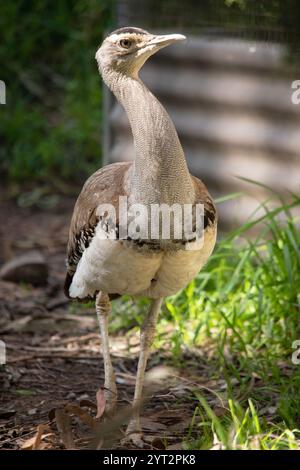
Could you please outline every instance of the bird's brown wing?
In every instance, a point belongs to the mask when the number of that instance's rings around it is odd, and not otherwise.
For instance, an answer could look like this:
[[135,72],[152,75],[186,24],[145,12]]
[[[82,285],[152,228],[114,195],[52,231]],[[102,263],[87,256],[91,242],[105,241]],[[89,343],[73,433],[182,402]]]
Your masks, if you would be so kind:
[[[73,213],[70,226],[67,253],[67,270],[64,288],[65,293],[69,298],[69,289],[78,263],[81,258],[83,251],[89,246],[90,242],[94,235],[96,227],[99,221],[99,217],[97,214],[97,209],[100,204],[104,204],[111,203],[115,208],[117,216],[118,213],[119,196],[128,196],[128,192],[129,188],[126,187],[126,176],[132,164],[131,162],[123,162],[105,166],[93,174],[86,182],[76,202]],[[215,206],[204,184],[197,178],[193,176],[196,198],[195,202],[204,204],[204,228],[211,226],[215,226],[217,219],[217,215]]]
[[100,204],[111,204],[115,207],[117,216],[118,212],[119,196],[128,196],[126,186],[126,176],[132,162],[123,162],[121,163],[115,163],[104,167],[95,172],[85,183],[75,205],[70,225],[67,252],[67,270],[64,287],[65,294],[69,297],[69,289],[78,263],[81,258],[83,251],[89,246],[90,242],[94,235],[96,227],[99,221],[99,217],[97,214],[97,209]]

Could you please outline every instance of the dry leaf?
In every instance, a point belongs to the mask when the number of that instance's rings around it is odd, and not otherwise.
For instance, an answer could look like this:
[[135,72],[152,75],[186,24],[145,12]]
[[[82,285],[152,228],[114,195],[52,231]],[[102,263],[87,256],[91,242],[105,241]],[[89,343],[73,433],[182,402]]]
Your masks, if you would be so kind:
[[32,450],[36,439],[36,436],[34,436],[28,439],[22,444],[21,449],[24,450]]
[[42,440],[48,436],[52,434],[50,433],[45,433],[45,431],[49,429],[48,425],[43,424],[39,424],[37,428],[37,433],[33,437],[28,439],[22,444],[21,449],[24,450],[39,450],[41,446]]
[[62,441],[67,450],[75,449],[75,446],[72,433],[71,424],[71,420],[69,416],[62,410],[60,409],[56,409],[55,412],[56,425],[61,436]]
[[97,408],[97,412],[96,419],[97,419],[101,418],[105,410],[106,402],[104,391],[104,390],[105,389],[101,388],[97,391],[96,396]]
[[44,436],[45,436],[44,432],[48,427],[47,425],[41,424],[39,425],[38,425],[36,437],[35,441],[33,445],[33,450],[38,450],[40,447],[43,437]]
[[92,416],[90,415],[77,405],[73,404],[68,404],[64,407],[64,411],[75,415],[81,419],[81,421],[91,428],[93,429],[95,426],[95,422]]

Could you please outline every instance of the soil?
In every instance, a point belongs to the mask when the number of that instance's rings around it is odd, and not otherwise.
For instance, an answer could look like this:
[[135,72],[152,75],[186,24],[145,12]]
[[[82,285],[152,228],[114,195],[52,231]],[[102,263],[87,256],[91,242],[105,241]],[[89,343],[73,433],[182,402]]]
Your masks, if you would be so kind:
[[[104,375],[100,341],[94,309],[84,307],[65,298],[62,291],[65,269],[65,256],[68,228],[75,199],[71,197],[60,198],[53,208],[44,209],[19,207],[15,201],[2,197],[0,212],[2,221],[0,228],[0,265],[18,254],[31,250],[38,250],[44,255],[49,269],[48,283],[43,287],[0,281],[0,338],[6,344],[6,364],[0,367],[0,448],[9,450],[18,449],[115,448],[124,448],[121,442],[127,420],[131,413],[130,402],[133,395],[135,376],[139,347],[138,332],[111,335],[111,347],[119,394],[118,399],[118,412],[114,417],[95,416],[102,413]],[[167,349],[153,352],[147,369],[152,373],[151,386],[146,387],[146,398],[143,404],[142,419],[146,446],[154,448],[180,449],[187,434],[197,401],[193,391],[207,384],[208,372],[202,363],[200,352],[186,352],[186,364],[191,363],[190,367],[174,369],[165,365],[169,363],[169,354]]]

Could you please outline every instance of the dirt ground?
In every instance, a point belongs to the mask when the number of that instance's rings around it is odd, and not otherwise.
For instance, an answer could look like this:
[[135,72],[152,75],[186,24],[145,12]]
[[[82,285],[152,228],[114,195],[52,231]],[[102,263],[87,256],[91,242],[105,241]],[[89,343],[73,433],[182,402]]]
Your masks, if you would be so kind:
[[[121,440],[130,411],[130,404],[133,394],[139,342],[138,334],[111,336],[111,346],[119,393],[118,402],[118,414],[110,419],[102,417],[96,419],[97,409],[101,415],[101,387],[105,384],[100,342],[94,309],[84,309],[78,304],[71,304],[64,296],[62,290],[65,269],[64,264],[68,226],[75,198],[65,196],[53,209],[21,208],[12,200],[2,198],[0,234],[0,263],[29,250],[39,250],[45,257],[49,270],[48,283],[43,287],[0,281],[0,339],[5,342],[7,355],[6,366],[0,366],[0,449],[51,449],[105,447],[122,448]],[[168,350],[154,351],[149,361],[148,371],[155,373],[142,411],[145,440],[150,448],[181,448],[181,444],[188,431],[196,404],[194,390],[207,386],[207,371],[198,356],[187,353],[186,360],[191,362],[191,368],[174,370],[165,366],[168,362]],[[100,389],[97,401],[95,393]]]

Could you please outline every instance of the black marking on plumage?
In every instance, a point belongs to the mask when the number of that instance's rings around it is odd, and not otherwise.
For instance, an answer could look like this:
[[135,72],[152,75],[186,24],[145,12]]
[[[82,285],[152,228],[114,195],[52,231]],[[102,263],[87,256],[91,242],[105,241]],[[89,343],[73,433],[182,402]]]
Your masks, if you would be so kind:
[[125,33],[132,34],[138,34],[145,35],[149,34],[148,32],[140,28],[134,27],[122,27],[124,28],[120,28],[110,33],[109,36],[113,35],[114,34],[127,34]]
[[207,201],[207,204],[205,208],[204,209],[204,229],[205,229],[209,226],[213,226],[216,221],[216,211],[215,207],[211,201]]
[[[75,236],[74,244],[75,248],[72,253],[68,258],[67,264],[69,269],[74,272],[78,263],[80,260],[84,251],[88,248],[93,237],[98,223],[103,231],[108,234],[108,238],[113,234],[112,238],[118,240],[119,238],[119,227],[112,220],[104,215],[99,217],[97,223],[92,226],[86,227],[79,232]],[[134,246],[138,248],[146,248],[150,250],[157,251],[161,250],[161,246],[159,240],[143,239],[133,239],[128,237],[126,242],[130,242]],[[208,202],[204,210],[204,215],[203,226],[204,230],[208,227],[212,226],[215,222],[216,216],[216,212],[213,204]],[[197,238],[194,238],[190,240],[181,239],[183,240],[173,240],[172,243],[180,249],[187,243],[193,242]]]
[[68,268],[75,272],[75,269],[78,263],[81,258],[84,251],[89,246],[92,239],[94,235],[97,224],[93,226],[84,227],[80,232],[75,235],[74,240],[74,249],[72,253],[68,258],[67,262]]
[[[119,234],[118,226],[114,225],[111,219],[109,219],[105,216],[98,216],[95,224],[85,227],[76,234],[75,234],[73,242],[74,248],[72,252],[67,259],[67,271],[64,286],[64,292],[67,297],[70,298],[69,294],[69,290],[77,265],[81,258],[83,253],[89,246],[93,237],[94,237],[97,227],[100,222],[102,228],[107,234],[112,232],[110,230],[115,230],[116,234],[116,238],[118,238],[118,232]],[[87,297],[84,299],[76,299],[82,302],[85,302],[94,299],[95,295],[94,297]],[[110,294],[109,296],[111,300],[119,297],[119,294]]]
[[79,232],[75,235],[74,240],[74,249],[72,253],[68,258],[67,263],[68,268],[72,271],[75,272],[77,265],[81,258],[83,253],[89,246],[91,241],[95,234],[96,228],[99,224],[102,230],[107,233],[108,237],[112,235],[112,232],[116,233],[113,238],[118,239],[119,237],[119,229],[117,225],[115,225],[112,219],[105,216],[99,216],[95,225],[91,226],[85,227]]
[[155,251],[159,251],[161,250],[161,246],[159,242],[159,240],[143,239],[134,239],[130,237],[127,237],[126,241],[130,243],[133,247],[137,248],[142,249],[146,248],[148,250]]
[[114,239],[118,239],[119,237],[119,229],[118,224],[117,226],[112,218],[108,218],[105,216],[100,216],[99,221],[100,219],[99,224],[103,231],[113,238]]
[[[140,249],[146,249],[152,251],[159,251],[163,249],[160,241],[156,239],[140,239],[142,238],[133,239],[127,236],[127,242],[130,242],[135,248]],[[216,211],[214,206],[211,201],[206,201],[204,209],[203,223],[202,226],[204,231],[208,228],[214,225],[216,221]],[[174,250],[180,250],[184,249],[185,245],[196,241],[196,236],[191,237],[193,238],[187,239],[174,239],[170,240],[170,247],[172,246]],[[193,231],[195,234],[196,226],[193,224]]]

